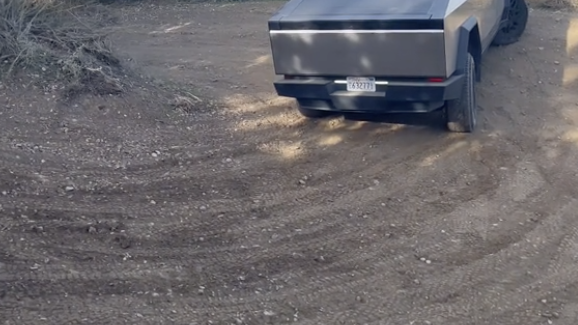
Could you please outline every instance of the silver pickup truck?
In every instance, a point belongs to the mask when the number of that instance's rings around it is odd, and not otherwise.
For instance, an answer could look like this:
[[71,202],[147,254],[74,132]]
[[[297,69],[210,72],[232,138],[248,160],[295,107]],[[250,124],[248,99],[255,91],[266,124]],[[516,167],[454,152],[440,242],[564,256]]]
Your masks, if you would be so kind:
[[274,84],[278,95],[296,99],[300,113],[308,118],[317,118],[340,113],[425,113],[443,109],[448,130],[455,132],[474,132],[477,119],[475,83],[481,79],[481,60],[490,45],[506,45],[516,42],[523,35],[528,19],[528,8],[525,0],[290,0],[269,19],[268,23],[274,70],[278,77]]

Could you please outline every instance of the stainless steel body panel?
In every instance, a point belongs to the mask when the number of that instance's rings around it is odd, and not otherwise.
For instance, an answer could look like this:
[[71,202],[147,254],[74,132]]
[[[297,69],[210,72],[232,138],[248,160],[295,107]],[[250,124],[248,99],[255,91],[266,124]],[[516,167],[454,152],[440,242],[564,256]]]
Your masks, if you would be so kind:
[[275,73],[280,74],[310,76],[371,76],[422,77],[426,76],[441,77],[446,75],[444,40],[443,30],[294,30],[270,31]]
[[478,23],[482,52],[485,52],[490,45],[499,27],[506,0],[449,0],[444,19],[444,31],[446,63],[446,75],[449,76],[453,74],[456,69],[459,37],[459,32],[460,28],[469,17],[474,16]]
[[460,26],[470,17],[476,18],[483,53],[488,48],[498,29],[506,0],[329,0],[291,0],[269,20],[270,38],[275,74],[310,76],[332,76],[417,77],[450,77],[456,70]]

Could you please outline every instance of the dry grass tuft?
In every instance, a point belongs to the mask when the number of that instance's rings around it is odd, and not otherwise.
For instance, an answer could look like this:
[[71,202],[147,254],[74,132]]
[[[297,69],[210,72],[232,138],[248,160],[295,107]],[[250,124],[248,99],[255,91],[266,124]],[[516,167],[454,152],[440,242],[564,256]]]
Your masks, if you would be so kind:
[[109,94],[122,92],[122,84],[116,77],[122,69],[120,61],[114,56],[106,39],[108,33],[103,24],[107,17],[97,10],[95,6],[90,4],[76,5],[66,0],[0,0],[0,78],[5,79],[22,70],[31,71],[40,76],[43,82],[50,80],[62,82],[68,96],[88,91],[99,94]]

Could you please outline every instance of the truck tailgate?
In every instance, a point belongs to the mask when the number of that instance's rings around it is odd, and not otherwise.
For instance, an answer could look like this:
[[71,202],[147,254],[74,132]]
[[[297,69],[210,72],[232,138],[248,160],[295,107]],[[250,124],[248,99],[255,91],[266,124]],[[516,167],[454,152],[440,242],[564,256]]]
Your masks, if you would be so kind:
[[432,11],[436,0],[303,0],[291,0],[274,16],[269,20],[270,38],[274,67],[277,74],[309,76],[367,76],[408,77],[445,76],[445,49],[443,29],[443,20],[432,20]]
[[273,61],[276,74],[311,76],[375,76],[406,77],[445,76],[445,49],[443,31],[361,30],[283,30],[270,32]]

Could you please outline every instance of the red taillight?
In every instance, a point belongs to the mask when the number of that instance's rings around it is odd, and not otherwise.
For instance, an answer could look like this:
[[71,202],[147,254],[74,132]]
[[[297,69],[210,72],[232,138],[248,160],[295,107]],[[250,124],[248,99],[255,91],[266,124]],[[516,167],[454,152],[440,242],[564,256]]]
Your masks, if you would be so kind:
[[444,82],[445,79],[443,78],[434,77],[432,78],[428,78],[429,83],[430,82],[434,82],[437,83]]

